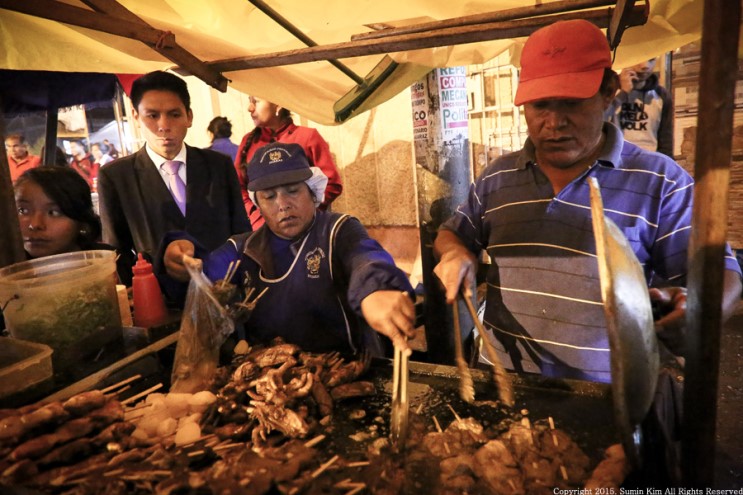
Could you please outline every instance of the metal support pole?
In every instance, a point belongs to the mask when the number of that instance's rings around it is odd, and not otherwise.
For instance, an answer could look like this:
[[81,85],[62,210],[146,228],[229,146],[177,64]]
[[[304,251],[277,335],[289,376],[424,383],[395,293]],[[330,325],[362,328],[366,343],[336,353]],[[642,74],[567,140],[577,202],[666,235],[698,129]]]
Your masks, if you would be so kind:
[[51,107],[47,109],[46,116],[45,139],[44,149],[45,149],[43,166],[52,166],[56,164],[57,151],[56,153],[57,139],[58,111],[58,107]]

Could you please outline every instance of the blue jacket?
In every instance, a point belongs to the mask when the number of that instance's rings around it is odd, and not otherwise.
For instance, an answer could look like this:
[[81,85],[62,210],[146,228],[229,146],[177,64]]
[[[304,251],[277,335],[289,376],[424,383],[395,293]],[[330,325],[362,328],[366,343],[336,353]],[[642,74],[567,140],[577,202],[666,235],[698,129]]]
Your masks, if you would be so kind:
[[209,149],[229,156],[232,160],[234,162],[236,158],[238,149],[238,145],[234,144],[229,138],[215,138],[212,143],[207,149]]
[[209,254],[197,246],[195,255],[203,260],[204,272],[212,282],[224,278],[230,263],[240,259],[239,268],[231,280],[245,292],[250,287],[255,288],[253,298],[268,287],[245,326],[246,338],[252,342],[267,341],[278,336],[311,352],[324,352],[328,351],[355,352],[368,338],[361,316],[361,301],[370,294],[379,290],[405,291],[412,295],[413,291],[405,273],[395,266],[393,259],[375,240],[371,239],[359,221],[353,217],[318,210],[312,225],[302,237],[296,240],[283,242],[265,226],[254,232],[233,236],[221,247]]

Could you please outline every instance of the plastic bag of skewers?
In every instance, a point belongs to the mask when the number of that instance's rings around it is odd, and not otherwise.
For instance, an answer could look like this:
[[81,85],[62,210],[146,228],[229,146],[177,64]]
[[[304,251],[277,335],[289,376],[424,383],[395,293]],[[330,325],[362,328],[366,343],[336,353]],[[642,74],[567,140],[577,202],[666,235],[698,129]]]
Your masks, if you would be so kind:
[[180,333],[176,349],[171,379],[171,392],[193,393],[208,389],[215,375],[218,364],[220,347],[234,330],[234,323],[227,310],[214,295],[211,283],[201,270],[201,265],[193,259],[184,260],[190,275],[190,280],[180,327]]

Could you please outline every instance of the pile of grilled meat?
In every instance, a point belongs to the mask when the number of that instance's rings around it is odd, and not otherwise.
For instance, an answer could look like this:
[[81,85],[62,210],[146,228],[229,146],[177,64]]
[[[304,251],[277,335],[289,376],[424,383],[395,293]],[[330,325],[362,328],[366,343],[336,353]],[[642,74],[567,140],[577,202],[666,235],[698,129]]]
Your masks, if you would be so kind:
[[[485,427],[475,419],[457,417],[443,431],[431,417],[411,411],[410,433],[405,448],[393,451],[388,442],[389,403],[370,381],[360,381],[369,365],[369,359],[347,360],[336,353],[311,354],[277,340],[270,345],[251,347],[236,355],[231,364],[220,368],[211,390],[198,396],[170,397],[158,394],[127,410],[115,397],[97,391],[85,392],[66,401],[0,411],[0,487],[18,487],[56,494],[169,494],[356,493],[547,493],[552,487],[583,487],[593,467],[578,446],[563,432],[538,421],[532,425],[520,414],[502,425]],[[176,428],[199,424],[194,441],[176,441]],[[338,401],[363,396],[379,396],[380,409],[367,413],[370,404],[351,400],[341,405]],[[170,414],[154,421],[152,414]],[[349,435],[348,425],[359,434]],[[143,434],[152,428],[158,435]]]

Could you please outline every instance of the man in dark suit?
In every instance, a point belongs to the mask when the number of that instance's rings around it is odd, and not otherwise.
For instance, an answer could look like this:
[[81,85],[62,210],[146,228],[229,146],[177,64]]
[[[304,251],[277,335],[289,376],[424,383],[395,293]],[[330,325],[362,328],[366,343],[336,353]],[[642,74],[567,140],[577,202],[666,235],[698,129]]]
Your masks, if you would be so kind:
[[133,83],[131,93],[133,113],[147,144],[134,154],[114,161],[100,170],[98,180],[99,204],[103,230],[103,241],[116,247],[122,256],[130,257],[133,264],[137,251],[150,260],[155,257],[163,236],[170,231],[185,231],[210,250],[220,246],[232,235],[249,231],[250,227],[243,204],[236,172],[229,158],[217,152],[192,147],[185,144],[184,140],[193,118],[188,90],[185,81],[170,73],[158,71],[146,74]]

